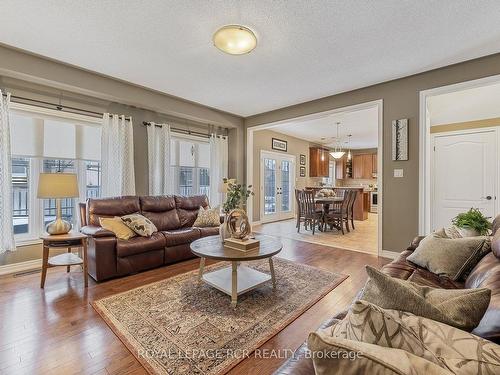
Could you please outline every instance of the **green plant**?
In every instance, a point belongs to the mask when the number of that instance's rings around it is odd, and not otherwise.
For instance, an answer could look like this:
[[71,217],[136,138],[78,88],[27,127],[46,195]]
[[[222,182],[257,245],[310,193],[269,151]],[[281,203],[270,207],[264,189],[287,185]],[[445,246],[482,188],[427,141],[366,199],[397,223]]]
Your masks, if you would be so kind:
[[454,225],[460,228],[464,228],[473,229],[480,233],[478,234],[484,235],[488,234],[489,229],[491,229],[491,224],[485,216],[481,213],[479,209],[475,208],[471,208],[469,211],[462,213],[458,214],[452,221]]
[[250,195],[255,195],[252,191],[252,185],[247,186],[243,184],[238,184],[233,180],[229,180],[226,178],[222,179],[226,185],[227,183],[227,193],[226,200],[223,205],[223,209],[226,214],[232,210],[238,208],[243,205],[245,205],[247,200]]

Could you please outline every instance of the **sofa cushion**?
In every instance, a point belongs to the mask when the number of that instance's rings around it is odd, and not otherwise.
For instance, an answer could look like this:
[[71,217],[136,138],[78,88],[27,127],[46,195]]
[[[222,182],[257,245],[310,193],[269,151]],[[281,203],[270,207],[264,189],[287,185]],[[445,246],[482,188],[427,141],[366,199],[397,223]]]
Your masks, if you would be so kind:
[[431,234],[422,240],[416,250],[411,255],[407,257],[407,260],[429,270],[433,273],[450,277],[453,280],[458,280],[470,271],[477,263],[490,249],[490,243],[489,238],[482,236],[478,237],[456,238],[452,239],[447,237],[443,230]]
[[310,355],[313,359],[315,375],[347,375],[370,374],[398,375],[417,374],[440,375],[442,374],[451,375],[451,372],[431,362],[400,349],[388,348],[377,345],[336,337],[332,337],[329,333],[319,330],[309,335],[308,340],[308,346],[311,352]]
[[195,227],[203,228],[208,227],[220,227],[220,207],[211,208],[207,207],[207,208],[200,207],[195,221],[193,225]]
[[202,228],[197,228],[199,229],[201,233],[201,237],[203,237],[215,235],[219,235],[219,227],[200,227]]
[[201,207],[205,208],[208,207],[208,200],[207,196],[203,195],[196,196],[192,196],[188,197],[180,196],[175,196],[176,205],[181,227],[192,227],[197,217],[199,208]]
[[149,237],[142,237],[140,236],[134,237],[128,240],[122,240],[118,239],[116,247],[117,249],[117,257],[124,257],[156,250],[163,250],[165,246],[166,242],[165,237],[160,233],[158,232]]
[[187,228],[183,229],[168,231],[164,231],[162,232],[165,237],[166,241],[166,247],[176,246],[179,245],[188,244],[201,237],[200,229],[196,228]]
[[418,285],[414,283],[393,278],[384,274],[370,266],[366,267],[369,278],[359,299],[375,304],[386,309],[392,309],[405,311],[446,323],[455,327],[471,331],[478,325],[489,304],[491,292],[489,289],[455,289],[449,290]]
[[174,196],[146,196],[140,198],[141,213],[150,220],[152,221],[159,231],[175,229],[180,228],[181,224],[176,208],[176,204]]
[[150,237],[154,233],[159,231],[156,227],[149,219],[138,213],[133,214],[127,215],[121,217],[122,222],[140,236],[146,237]]
[[123,222],[120,217],[106,218],[102,217],[99,219],[100,223],[103,228],[113,232],[118,239],[127,240],[131,238],[136,236],[136,233],[127,226]]
[[372,304],[357,300],[347,317],[329,330],[331,335],[351,340],[360,341],[385,347],[401,349],[430,361],[441,367],[450,369],[456,375],[482,374],[496,374],[500,372],[500,346],[471,334],[445,324],[404,312],[392,310],[386,310]]
[[101,217],[107,217],[122,216],[134,213],[140,211],[139,197],[131,196],[122,196],[124,197],[106,198],[89,198],[87,201],[87,205],[88,225],[95,226],[100,226],[99,219]]

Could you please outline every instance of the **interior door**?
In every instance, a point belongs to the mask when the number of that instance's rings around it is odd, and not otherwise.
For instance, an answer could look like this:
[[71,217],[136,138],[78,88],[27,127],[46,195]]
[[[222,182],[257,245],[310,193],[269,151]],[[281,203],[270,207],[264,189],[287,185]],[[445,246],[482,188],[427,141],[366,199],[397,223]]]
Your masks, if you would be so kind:
[[457,134],[438,134],[433,137],[434,145],[432,159],[433,166],[432,181],[433,185],[431,229],[434,230],[451,225],[451,221],[458,213],[466,211],[472,207],[480,209],[487,217],[494,217],[496,213],[497,169],[496,154],[497,150],[496,137],[496,132],[492,130]]
[[261,203],[261,221],[265,222],[288,219],[293,217],[294,213],[295,165],[295,157],[288,155],[280,155],[272,153],[263,152],[261,156]]

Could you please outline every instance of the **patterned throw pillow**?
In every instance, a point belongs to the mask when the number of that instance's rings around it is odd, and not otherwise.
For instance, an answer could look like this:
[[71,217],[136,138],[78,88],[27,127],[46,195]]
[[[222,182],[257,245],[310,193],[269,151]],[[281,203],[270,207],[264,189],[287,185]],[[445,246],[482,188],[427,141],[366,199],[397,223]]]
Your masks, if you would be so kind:
[[308,346],[314,366],[315,375],[350,375],[369,374],[392,375],[453,375],[452,372],[412,353],[399,349],[385,347],[368,343],[336,337],[323,330],[316,331],[308,336]]
[[122,222],[139,235],[145,237],[150,237],[154,233],[158,231],[155,225],[147,218],[137,213],[126,215],[121,217]]
[[401,311],[383,309],[365,301],[356,301],[346,317],[341,321],[326,331],[330,336],[373,344],[389,348],[401,349],[427,360],[458,375],[489,374],[500,374],[500,346],[494,343],[448,325]]
[[98,219],[101,227],[108,230],[113,232],[118,239],[127,240],[137,235],[136,233],[123,223],[120,217],[106,218],[102,217]]
[[207,207],[206,209],[200,206],[197,217],[192,227],[216,227],[220,226],[220,207],[211,208]]

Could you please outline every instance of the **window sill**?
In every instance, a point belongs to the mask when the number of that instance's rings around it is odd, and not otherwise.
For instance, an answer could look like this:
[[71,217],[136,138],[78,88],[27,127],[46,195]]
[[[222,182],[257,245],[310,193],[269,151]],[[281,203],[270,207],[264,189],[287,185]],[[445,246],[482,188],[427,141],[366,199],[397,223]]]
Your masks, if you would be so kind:
[[22,247],[26,246],[42,244],[42,240],[41,240],[37,238],[35,239],[29,239],[17,240],[15,241],[16,247]]

